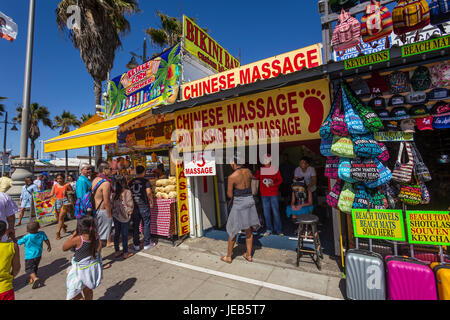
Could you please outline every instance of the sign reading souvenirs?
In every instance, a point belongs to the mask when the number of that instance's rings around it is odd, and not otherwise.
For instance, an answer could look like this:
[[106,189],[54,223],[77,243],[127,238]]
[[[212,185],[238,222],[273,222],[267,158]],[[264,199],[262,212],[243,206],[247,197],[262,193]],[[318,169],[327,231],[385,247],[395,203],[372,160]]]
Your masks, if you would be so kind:
[[213,68],[215,70],[220,72],[241,66],[239,60],[235,58],[226,50],[213,39],[201,28],[192,21],[192,20],[185,16],[183,16],[183,25],[185,49],[201,61]]
[[404,227],[402,210],[381,210],[353,209],[352,212],[353,226],[355,237],[362,238],[382,239],[396,241],[405,241],[406,237]]
[[165,103],[175,103],[178,93],[181,68],[180,43],[172,48],[166,51],[159,56],[121,75],[110,81],[108,90],[109,100],[105,113],[107,118],[123,112],[139,107],[143,108],[151,106],[156,106]]
[[180,237],[190,232],[189,219],[188,199],[187,184],[187,179],[184,173],[184,167],[183,162],[178,160],[176,165],[177,185],[177,197],[178,219],[178,225],[179,229],[178,232],[178,236]]
[[389,50],[385,50],[383,51],[360,57],[352,58],[344,61],[345,69],[347,70],[378,63],[388,61],[390,60],[390,57]]
[[179,151],[188,151],[203,146],[211,150],[215,148],[220,149],[236,145],[256,145],[263,144],[276,136],[280,142],[302,141],[316,139],[320,139],[319,130],[325,118],[330,111],[329,82],[325,79],[310,82],[268,91],[246,96],[213,103],[176,112],[175,119],[176,135]]
[[406,215],[409,243],[414,244],[443,245],[450,245],[450,211],[406,211]]
[[405,57],[425,53],[431,51],[443,49],[450,47],[450,35],[445,36],[428,40],[403,46],[402,49],[402,57]]
[[276,77],[281,74],[287,74],[302,70],[305,68],[313,68],[322,65],[321,44],[316,44],[311,46],[286,53],[237,68],[184,84],[182,87],[182,92],[183,100],[187,100],[192,98],[196,98],[204,95],[216,93],[222,90],[232,89],[238,85],[244,85],[256,82],[258,80],[263,80]]
[[374,135],[376,141],[387,142],[397,142],[414,141],[414,137],[413,133],[409,132],[397,131],[387,131],[385,132],[375,132]]

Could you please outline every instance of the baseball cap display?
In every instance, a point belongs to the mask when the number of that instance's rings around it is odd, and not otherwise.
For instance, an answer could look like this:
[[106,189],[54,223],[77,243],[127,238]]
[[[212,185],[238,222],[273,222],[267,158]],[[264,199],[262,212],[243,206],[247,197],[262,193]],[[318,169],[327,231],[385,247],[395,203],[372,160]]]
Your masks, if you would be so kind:
[[413,119],[403,119],[400,123],[400,127],[403,132],[415,132],[414,128],[416,124],[416,121]]
[[376,97],[369,101],[368,105],[373,109],[385,109],[386,107],[386,102],[384,98],[382,97]]
[[385,77],[381,76],[379,72],[377,71],[372,71],[371,77],[372,78],[368,80],[368,85],[370,88],[370,93],[375,94],[380,94],[380,95],[384,92],[389,92],[389,86],[387,81]]
[[426,105],[414,105],[416,106],[412,106],[409,110],[409,113],[411,118],[416,118],[423,117],[431,115],[430,114]]
[[434,130],[433,127],[432,122],[433,124],[433,117],[431,115],[424,117],[420,118],[416,118],[416,123],[417,129],[421,131],[426,130]]
[[409,104],[421,104],[426,103],[427,99],[427,95],[425,92],[421,91],[416,91],[418,92],[412,92],[406,96],[406,103]]
[[401,120],[410,118],[406,108],[404,107],[395,107],[391,110],[390,114],[391,120]]
[[450,128],[450,107],[449,103],[443,101],[439,101],[432,107],[431,112],[432,115],[434,119],[433,120],[433,127],[437,129],[441,129]]
[[359,96],[361,95],[365,95],[370,94],[370,90],[368,84],[358,75],[354,77],[354,78],[350,85],[351,89],[355,92],[355,94]]
[[388,110],[380,110],[376,112],[381,121],[387,120],[390,120],[390,115]]
[[398,122],[396,121],[390,121],[385,124],[385,129],[388,131],[398,131]]
[[448,89],[444,88],[436,88],[427,93],[427,95],[428,100],[440,100],[449,98],[450,94]]
[[431,77],[430,72],[428,68],[424,66],[418,66],[415,70],[412,77],[411,78],[411,85],[414,91],[421,91],[429,89],[431,85]]
[[397,106],[404,105],[405,103],[405,97],[397,94],[398,95],[393,95],[389,100],[388,106]]

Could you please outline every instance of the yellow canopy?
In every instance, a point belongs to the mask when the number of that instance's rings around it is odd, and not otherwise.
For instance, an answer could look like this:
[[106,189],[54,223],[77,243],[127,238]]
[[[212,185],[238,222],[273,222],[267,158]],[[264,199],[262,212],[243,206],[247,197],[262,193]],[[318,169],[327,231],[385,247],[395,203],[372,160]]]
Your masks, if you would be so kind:
[[46,153],[95,146],[117,143],[117,131],[120,125],[146,112],[150,111],[150,107],[145,109],[117,117],[103,120],[93,123],[52,139],[45,141],[44,146]]

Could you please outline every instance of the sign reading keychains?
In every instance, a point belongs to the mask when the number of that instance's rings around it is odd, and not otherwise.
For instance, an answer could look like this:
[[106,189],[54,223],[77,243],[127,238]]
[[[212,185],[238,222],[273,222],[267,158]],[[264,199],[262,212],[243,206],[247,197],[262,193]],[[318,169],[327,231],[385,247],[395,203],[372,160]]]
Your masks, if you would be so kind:
[[352,212],[353,228],[355,237],[362,238],[380,239],[396,241],[406,241],[406,236],[403,221],[403,217],[402,210],[381,210],[353,209]]
[[450,211],[406,211],[406,215],[408,232],[409,243],[416,244],[441,245],[450,245]]
[[55,199],[54,197],[47,200],[46,198],[50,195],[51,191],[47,190],[48,191],[36,192],[33,193],[33,199],[36,217],[39,223],[46,223],[56,221],[54,213],[54,207]]

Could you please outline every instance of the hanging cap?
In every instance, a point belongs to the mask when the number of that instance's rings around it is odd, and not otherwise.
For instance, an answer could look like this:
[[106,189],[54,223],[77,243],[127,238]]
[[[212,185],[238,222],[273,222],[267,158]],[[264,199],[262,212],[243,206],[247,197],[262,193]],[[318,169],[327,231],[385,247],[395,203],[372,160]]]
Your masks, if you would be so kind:
[[397,106],[404,105],[405,103],[405,97],[397,94],[398,95],[393,95],[389,100],[388,106]]
[[418,118],[416,119],[416,123],[417,129],[421,131],[426,130],[434,130],[433,127],[432,122],[433,124],[433,117],[431,116],[425,116],[427,117]]
[[411,117],[412,118],[417,118],[429,116],[430,114],[426,105],[415,105],[417,106],[413,106],[409,109],[409,113]]

